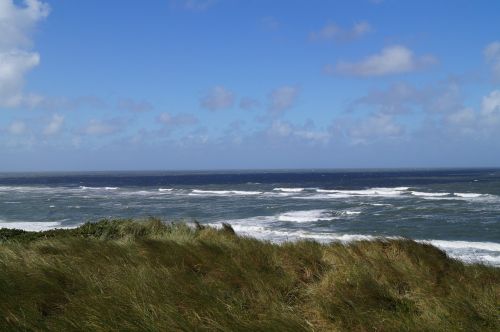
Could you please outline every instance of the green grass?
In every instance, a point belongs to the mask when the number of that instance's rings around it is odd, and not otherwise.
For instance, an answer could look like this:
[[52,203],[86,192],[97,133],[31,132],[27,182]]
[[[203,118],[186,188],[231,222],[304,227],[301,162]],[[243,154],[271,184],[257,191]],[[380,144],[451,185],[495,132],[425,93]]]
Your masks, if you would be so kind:
[[500,331],[500,269],[479,265],[465,265],[448,257],[435,247],[407,240],[361,241],[346,245],[335,243],[327,245],[306,241],[277,245],[235,235],[228,226],[220,230],[201,227],[191,228],[183,224],[164,224],[156,219],[142,221],[124,220],[106,220],[72,229],[36,233],[13,230],[0,229],[0,331],[334,331]]

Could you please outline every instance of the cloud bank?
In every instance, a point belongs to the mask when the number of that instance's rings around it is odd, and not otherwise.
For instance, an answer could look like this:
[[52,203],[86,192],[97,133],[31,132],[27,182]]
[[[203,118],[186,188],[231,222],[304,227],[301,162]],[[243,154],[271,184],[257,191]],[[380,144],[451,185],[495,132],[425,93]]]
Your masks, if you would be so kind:
[[357,76],[380,76],[406,73],[425,68],[437,62],[436,58],[430,55],[417,56],[407,47],[399,45],[394,45],[383,48],[379,53],[368,56],[357,62],[339,61],[335,66],[329,65],[325,66],[324,71],[328,74],[339,74]]
[[19,6],[12,0],[0,0],[0,106],[7,107],[15,107],[29,101],[31,97],[23,93],[24,82],[26,74],[40,63],[40,56],[37,52],[31,51],[32,43],[32,35],[37,23],[44,19],[49,15],[50,9],[48,5],[38,0],[28,0],[24,1],[23,5]]

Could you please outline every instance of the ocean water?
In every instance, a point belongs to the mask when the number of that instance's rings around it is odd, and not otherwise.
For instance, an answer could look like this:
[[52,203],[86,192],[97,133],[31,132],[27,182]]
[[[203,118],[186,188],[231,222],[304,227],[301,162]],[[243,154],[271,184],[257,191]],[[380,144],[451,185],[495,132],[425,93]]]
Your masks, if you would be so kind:
[[443,249],[451,256],[467,262],[479,262],[500,266],[500,169],[441,169],[435,170],[352,170],[184,172],[44,173],[0,173],[0,227],[34,230],[74,227],[88,221],[95,221],[107,217],[140,217],[155,216],[167,221],[194,221],[219,227],[222,221],[230,223],[239,234],[277,242],[290,241],[298,239],[314,239],[322,242],[337,241],[347,242],[359,239],[371,239],[377,237],[405,237],[429,242]]

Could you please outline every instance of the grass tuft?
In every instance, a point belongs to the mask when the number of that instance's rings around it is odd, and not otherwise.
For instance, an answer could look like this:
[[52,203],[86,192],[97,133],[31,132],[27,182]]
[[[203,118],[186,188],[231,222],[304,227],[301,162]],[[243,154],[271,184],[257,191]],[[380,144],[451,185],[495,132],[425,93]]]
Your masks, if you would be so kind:
[[345,245],[338,243],[326,245],[310,241],[301,241],[279,245],[238,236],[228,223],[219,230],[197,224],[195,228],[179,223],[166,224],[155,218],[144,220],[105,220],[95,223],[88,223],[74,229],[34,232],[0,229],[0,331],[40,330],[69,331],[151,331],[166,330],[201,331],[500,331],[500,269],[477,264],[467,265],[447,257],[445,253],[430,245],[407,240],[360,241]]

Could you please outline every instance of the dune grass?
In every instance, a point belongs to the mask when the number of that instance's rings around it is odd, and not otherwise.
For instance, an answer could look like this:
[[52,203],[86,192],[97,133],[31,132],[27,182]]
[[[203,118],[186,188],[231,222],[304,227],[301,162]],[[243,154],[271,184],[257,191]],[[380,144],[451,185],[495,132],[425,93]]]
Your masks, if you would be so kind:
[[465,265],[448,257],[435,247],[407,240],[361,241],[346,245],[336,243],[325,245],[310,241],[287,243],[280,245],[237,236],[228,225],[220,230],[201,226],[194,228],[181,224],[165,224],[155,219],[141,221],[127,220],[105,220],[73,229],[42,232],[27,232],[16,230],[0,230],[0,331],[319,331],[500,331],[500,269],[481,265]]

